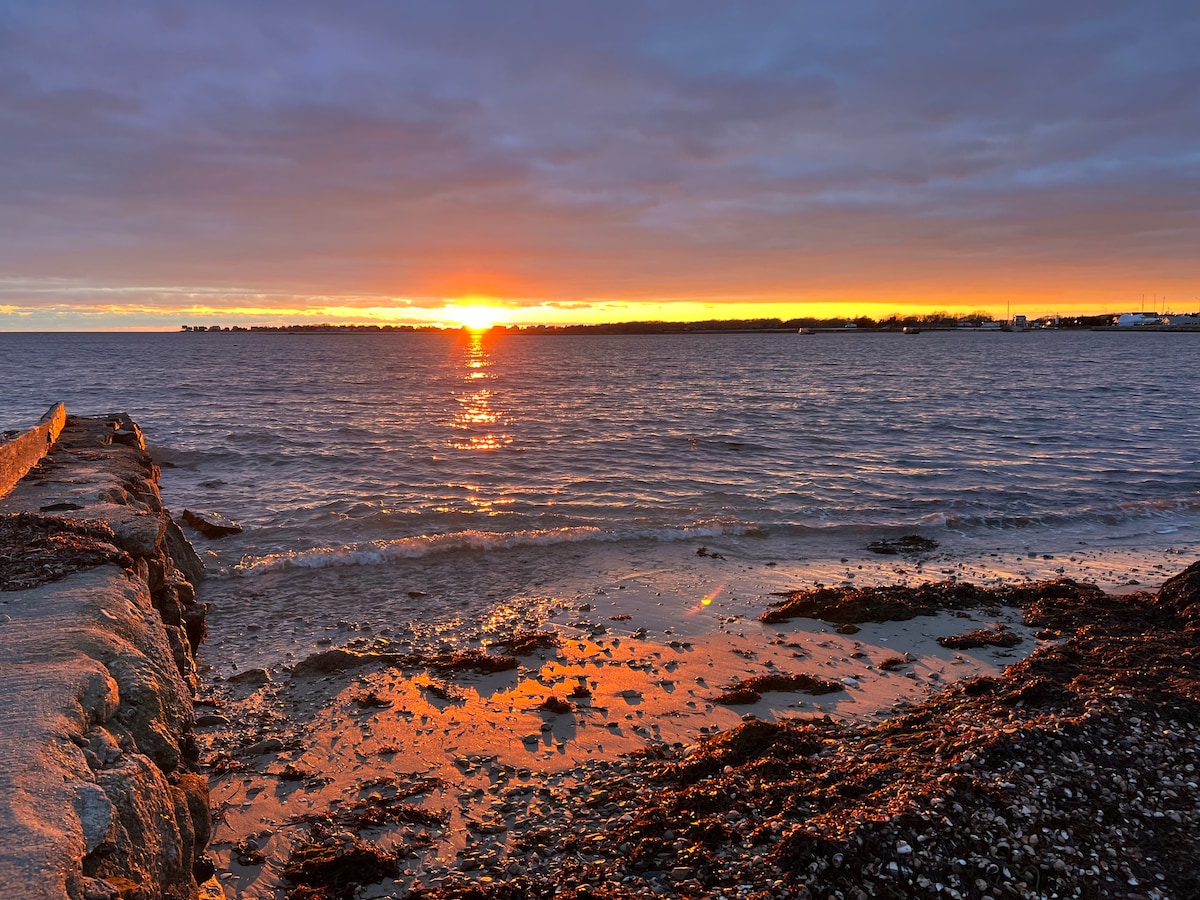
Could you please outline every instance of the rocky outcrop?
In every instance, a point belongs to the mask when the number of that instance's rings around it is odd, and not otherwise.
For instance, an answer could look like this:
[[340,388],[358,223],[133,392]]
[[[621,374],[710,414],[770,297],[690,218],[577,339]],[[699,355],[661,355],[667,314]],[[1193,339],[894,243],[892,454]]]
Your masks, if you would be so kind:
[[158,474],[136,425],[124,414],[97,418],[68,418],[55,446],[0,502],[0,759],[0,894],[30,898],[85,900],[195,898],[212,873],[205,854],[210,825],[206,779],[198,773],[191,697],[197,683],[193,653],[204,635],[204,606],[196,602],[194,586],[204,568],[163,507],[157,486]]

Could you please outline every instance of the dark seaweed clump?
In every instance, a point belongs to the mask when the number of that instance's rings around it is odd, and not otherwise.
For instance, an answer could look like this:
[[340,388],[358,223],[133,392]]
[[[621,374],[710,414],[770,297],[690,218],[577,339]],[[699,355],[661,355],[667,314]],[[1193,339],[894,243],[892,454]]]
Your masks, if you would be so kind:
[[360,885],[374,883],[398,874],[397,858],[373,845],[356,839],[344,842],[306,841],[293,851],[283,871],[284,878],[295,886],[288,894],[288,900],[352,900]]
[[944,610],[976,608],[996,603],[997,595],[965,582],[942,582],[915,586],[886,586],[859,588],[847,587],[825,587],[789,593],[782,603],[763,613],[759,619],[766,624],[777,623],[800,617],[814,618],[837,624],[909,620],[919,615],[932,615]]
[[1020,644],[1022,640],[1021,636],[1002,627],[994,627],[974,630],[963,634],[937,638],[941,646],[956,650],[981,648],[991,646],[1010,648]]
[[843,686],[836,682],[803,673],[795,673],[789,674],[779,673],[753,676],[727,686],[722,694],[712,699],[712,702],[727,705],[733,705],[753,703],[761,699],[762,693],[768,691],[794,691],[817,695],[830,693],[843,690]]
[[0,517],[0,591],[25,590],[58,580],[76,572],[109,563],[131,568],[133,564],[131,557],[116,546],[114,532],[106,525],[79,521],[71,519],[22,513]]
[[496,645],[502,648],[514,656],[528,655],[540,649],[554,649],[560,646],[561,640],[557,633],[527,630],[518,632],[509,637],[496,641]]

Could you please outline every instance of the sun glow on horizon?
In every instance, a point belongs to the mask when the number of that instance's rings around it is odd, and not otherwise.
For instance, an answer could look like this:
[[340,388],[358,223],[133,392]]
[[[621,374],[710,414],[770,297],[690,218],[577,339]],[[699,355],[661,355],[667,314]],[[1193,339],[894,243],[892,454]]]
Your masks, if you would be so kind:
[[465,298],[446,307],[445,312],[449,321],[472,331],[484,331],[500,323],[507,318],[504,309],[483,299],[477,298]]

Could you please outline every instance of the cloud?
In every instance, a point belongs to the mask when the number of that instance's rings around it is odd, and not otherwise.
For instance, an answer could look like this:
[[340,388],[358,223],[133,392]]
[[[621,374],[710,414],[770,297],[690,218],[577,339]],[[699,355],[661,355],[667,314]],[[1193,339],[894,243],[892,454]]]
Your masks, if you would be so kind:
[[[288,309],[325,297],[432,298],[490,292],[523,306],[569,298],[767,297],[845,291],[867,294],[997,278],[997,271],[1034,260],[1066,278],[1083,263],[1112,271],[1115,252],[1195,290],[1188,263],[1200,236],[1194,210],[1200,206],[1200,12],[1192,3],[852,3],[832,5],[698,2],[360,4],[348,10],[318,3],[30,4],[0,13],[0,268],[43,287],[68,278],[103,290],[142,292],[157,284],[196,284],[234,308],[245,291]],[[29,290],[25,303],[51,302],[49,290]]]

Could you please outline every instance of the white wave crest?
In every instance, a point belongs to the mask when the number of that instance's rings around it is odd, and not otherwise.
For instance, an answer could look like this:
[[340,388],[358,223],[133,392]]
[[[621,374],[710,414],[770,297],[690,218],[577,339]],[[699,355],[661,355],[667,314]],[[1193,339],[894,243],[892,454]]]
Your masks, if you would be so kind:
[[684,526],[652,528],[630,532],[613,532],[590,526],[567,527],[548,530],[532,530],[507,533],[468,530],[444,534],[422,535],[392,540],[382,540],[332,547],[321,547],[245,558],[230,571],[232,575],[247,576],[288,569],[383,565],[396,560],[422,558],[436,554],[464,551],[484,552],[534,546],[545,546],[589,541],[608,542],[627,540],[653,540],[665,542],[748,533],[756,527],[745,523],[713,521]]

